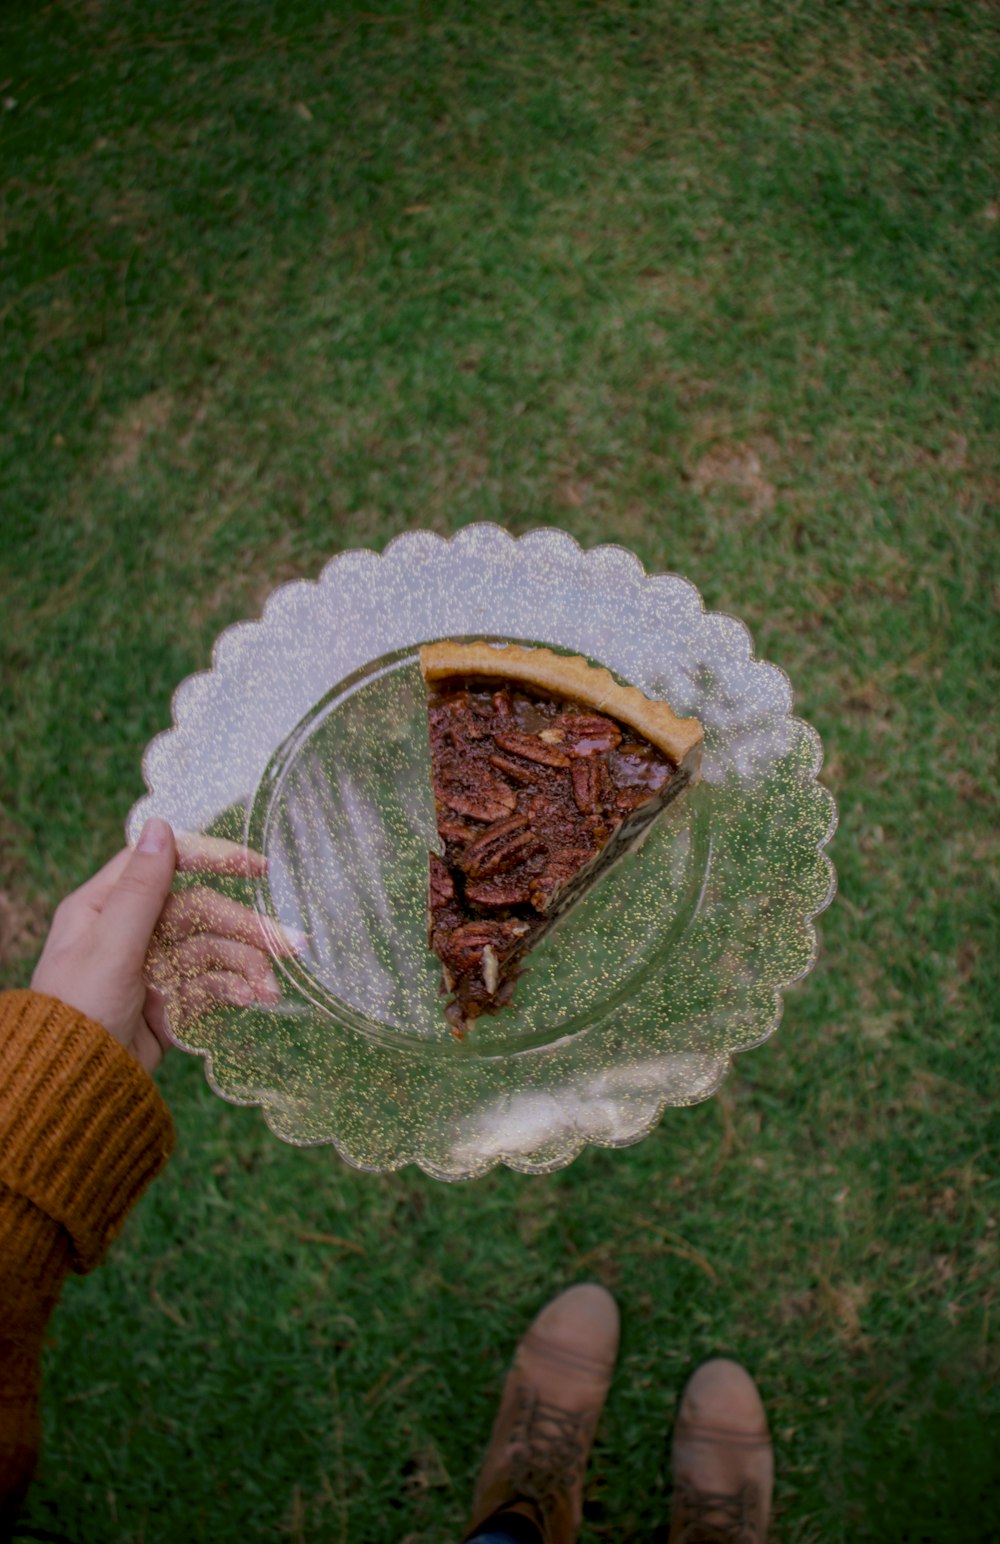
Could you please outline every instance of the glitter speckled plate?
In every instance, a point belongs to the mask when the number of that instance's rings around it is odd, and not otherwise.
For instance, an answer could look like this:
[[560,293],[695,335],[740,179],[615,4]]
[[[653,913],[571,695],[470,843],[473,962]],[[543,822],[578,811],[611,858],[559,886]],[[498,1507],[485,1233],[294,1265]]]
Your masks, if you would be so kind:
[[[264,880],[212,880],[271,920],[306,932],[309,943],[295,960],[275,959],[284,997],[278,1007],[217,1008],[172,1033],[181,1047],[204,1057],[211,1087],[233,1103],[260,1104],[274,1133],[293,1144],[332,1143],[349,1163],[381,1172],[410,1162],[443,1179],[477,1176],[499,1162],[533,1173],[563,1167],[588,1144],[623,1146],[649,1133],[666,1107],[709,1097],[725,1076],[731,1055],[767,1039],[781,1016],[781,989],[806,974],[816,957],[813,919],[832,899],[835,876],[823,849],[836,824],[832,796],[816,782],[822,752],[816,731],[791,715],[791,689],[783,671],[754,659],[744,624],[705,610],[694,586],[676,575],[647,575],[633,554],[612,545],[585,552],[565,533],[541,529],[516,541],[496,526],[477,525],[447,541],[424,532],[401,536],[381,554],[353,550],[331,560],[318,581],[286,584],[270,597],[260,622],[236,624],[218,639],[211,671],[187,679],[174,696],[175,727],[152,741],[143,763],[149,793],[129,815],[130,841],[153,813],[184,830],[244,841],[268,857]],[[461,1045],[448,1032],[437,990],[440,969],[426,947],[426,854],[436,842],[419,644],[440,637],[490,637],[539,642],[585,655],[706,727],[702,782],[669,808],[639,852],[621,862],[533,954],[511,1010],[480,1021]]]

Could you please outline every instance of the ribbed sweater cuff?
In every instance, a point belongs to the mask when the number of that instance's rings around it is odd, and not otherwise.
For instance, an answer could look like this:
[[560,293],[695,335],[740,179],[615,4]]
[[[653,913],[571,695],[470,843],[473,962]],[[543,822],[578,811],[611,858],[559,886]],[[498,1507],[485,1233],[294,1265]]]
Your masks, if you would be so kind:
[[121,1227],[128,1210],[168,1158],[175,1138],[170,1113],[148,1075],[103,1027],[55,999],[23,990],[0,996],[0,1181],[65,1229],[72,1243],[75,1269],[86,1272],[96,1264]]

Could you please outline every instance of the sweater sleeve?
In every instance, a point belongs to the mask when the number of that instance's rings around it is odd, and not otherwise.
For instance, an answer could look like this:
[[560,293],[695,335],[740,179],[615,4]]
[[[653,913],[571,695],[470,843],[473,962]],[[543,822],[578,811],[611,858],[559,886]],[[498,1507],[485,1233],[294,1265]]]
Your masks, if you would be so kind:
[[174,1144],[170,1114],[150,1078],[104,1028],[53,998],[23,990],[0,995],[0,1537],[5,1537],[33,1473],[39,1438],[38,1407],[41,1350],[47,1324],[67,1272],[91,1270],[120,1230],[129,1209],[164,1164]]

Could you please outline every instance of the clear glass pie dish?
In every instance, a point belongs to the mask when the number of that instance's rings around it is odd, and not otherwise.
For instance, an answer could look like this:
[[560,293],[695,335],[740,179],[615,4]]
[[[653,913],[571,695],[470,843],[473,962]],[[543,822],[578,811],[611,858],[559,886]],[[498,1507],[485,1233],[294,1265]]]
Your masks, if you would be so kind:
[[[832,796],[816,781],[822,754],[816,731],[794,716],[785,672],[755,658],[743,623],[705,609],[694,585],[675,575],[647,574],[634,555],[616,545],[584,550],[565,533],[545,528],[515,540],[497,526],[472,525],[448,540],[423,532],[400,536],[381,553],[351,550],[331,559],[318,580],[287,583],[271,594],[259,622],[238,623],[219,637],[210,670],[187,679],[174,694],[173,726],[148,746],[142,767],[149,792],[131,811],[126,832],[132,842],[150,814],[168,819],[177,831],[226,838],[264,854],[267,872],[253,878],[203,878],[257,913],[270,937],[282,1001],[245,1007],[208,1006],[194,1021],[176,1011],[166,982],[168,1026],[179,1047],[203,1057],[210,1086],[232,1103],[260,1105],[274,1134],[296,1145],[328,1143],[358,1168],[384,1172],[412,1162],[442,1180],[477,1176],[499,1163],[531,1173],[567,1165],[588,1144],[622,1147],[649,1134],[667,1107],[697,1103],[718,1089],[734,1054],[764,1041],[779,1024],[783,989],[806,974],[817,955],[814,919],[833,899],[835,874],[824,850],[837,822]],[[640,850],[619,863],[533,953],[513,1005],[456,1042],[443,1016],[438,964],[426,943],[426,854],[437,846],[419,645],[443,637],[517,640],[582,654],[705,726],[702,780],[667,809]],[[282,928],[305,933],[305,945],[293,956],[276,944]]]

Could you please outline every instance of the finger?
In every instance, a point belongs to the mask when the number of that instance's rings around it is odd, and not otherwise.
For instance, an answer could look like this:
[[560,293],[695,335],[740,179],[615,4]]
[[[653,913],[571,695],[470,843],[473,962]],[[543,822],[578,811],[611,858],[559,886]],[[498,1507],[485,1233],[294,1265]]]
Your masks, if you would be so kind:
[[150,985],[147,990],[143,1012],[145,1022],[161,1046],[164,1054],[171,1043],[166,1024],[166,994],[158,985]]
[[267,871],[267,861],[263,855],[238,843],[221,838],[204,836],[197,833],[177,833],[177,872],[197,872],[244,877],[260,877]]
[[147,958],[147,977],[158,984],[197,976],[217,968],[241,975],[253,984],[268,983],[274,991],[280,990],[270,967],[270,956],[261,950],[240,942],[213,934],[198,933],[184,939],[169,949],[154,946]]
[[144,826],[139,839],[101,908],[99,922],[99,946],[105,971],[109,974],[116,969],[140,972],[156,925],[171,886],[174,872],[175,850],[172,830],[165,821],[153,817]]
[[[262,877],[267,871],[267,859],[261,854],[240,844],[225,839],[202,836],[196,833],[175,833],[176,872],[201,872],[234,877]],[[100,912],[117,881],[125,869],[134,849],[127,847],[117,853],[92,876],[65,898],[68,903],[85,903],[91,910]]]
[[171,994],[154,986],[148,988],[143,1013],[144,1021],[159,1045],[163,1056],[171,1049],[175,1042],[167,1023],[169,1005],[172,1000]]
[[[226,972],[216,971],[179,983],[169,994],[168,1000],[173,1011],[173,1021],[183,1029],[218,1007],[237,1007],[262,1006],[252,985],[241,976]],[[280,1002],[280,992],[276,998]]]
[[203,886],[196,886],[170,895],[165,904],[157,931],[157,938],[169,948],[192,934],[211,933],[245,943],[257,949],[280,955],[292,955],[307,944],[305,936],[261,916],[233,899]]

